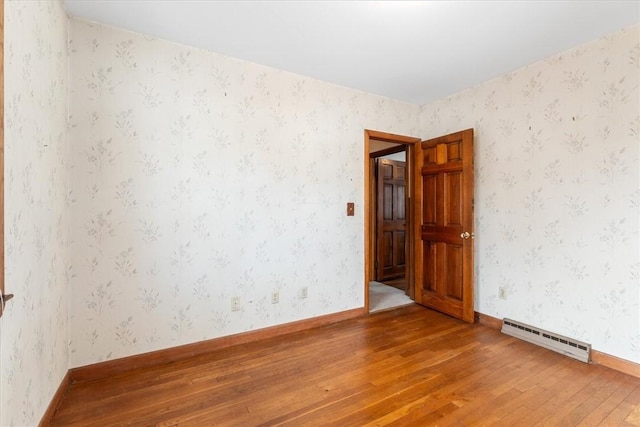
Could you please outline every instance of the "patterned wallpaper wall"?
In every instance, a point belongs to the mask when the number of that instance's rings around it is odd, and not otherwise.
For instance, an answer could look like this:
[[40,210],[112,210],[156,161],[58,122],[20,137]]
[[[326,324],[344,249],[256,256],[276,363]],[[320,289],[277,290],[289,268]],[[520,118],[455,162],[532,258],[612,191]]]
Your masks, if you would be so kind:
[[[505,75],[422,108],[420,137],[432,137],[470,127],[475,128],[476,205],[476,310],[499,318],[508,317],[592,343],[595,349],[640,363],[640,242],[639,236],[640,202],[639,148],[640,144],[640,26],[629,29]],[[507,300],[497,298],[499,286],[506,288]]]
[[[417,134],[418,107],[110,27],[72,20],[71,67],[72,220],[73,264],[71,315],[71,366],[81,365],[351,309],[363,306],[363,144],[365,128],[410,135]],[[356,217],[346,217],[346,202],[356,201]],[[231,298],[240,297],[240,311],[231,311]],[[280,303],[271,304],[271,294],[279,291]],[[300,298],[301,287],[308,287],[308,299]]]
[[[6,242],[6,289],[18,295],[0,321],[0,425],[37,425],[67,368],[363,306],[363,128],[430,137],[470,127],[476,128],[477,310],[498,317],[511,317],[591,342],[599,350],[640,363],[639,166],[639,26],[597,41],[421,108],[230,58],[108,27],[71,20],[69,58],[66,45],[69,22],[59,1],[5,2]],[[344,216],[347,201],[356,201],[356,217]],[[231,297],[240,297],[241,310],[231,312]],[[507,289],[507,301],[496,298],[500,286]],[[273,291],[280,292],[280,304],[269,302]],[[308,286],[308,299],[300,298],[301,287]]]
[[67,41],[68,19],[60,3],[47,1],[5,1],[5,212],[6,290],[15,294],[0,322],[0,426],[32,426],[37,424],[68,369],[68,281],[66,275],[69,258],[67,199],[69,162],[67,121],[68,71]]

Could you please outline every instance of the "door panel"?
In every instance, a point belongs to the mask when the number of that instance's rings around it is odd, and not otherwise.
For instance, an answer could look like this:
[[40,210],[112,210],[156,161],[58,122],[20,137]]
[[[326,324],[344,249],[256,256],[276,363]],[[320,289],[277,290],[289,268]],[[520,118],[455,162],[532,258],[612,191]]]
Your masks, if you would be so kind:
[[416,214],[420,221],[416,233],[417,239],[416,253],[423,261],[416,264],[416,302],[469,322],[474,322],[473,266],[473,129],[421,142],[421,161],[416,171],[417,195],[421,200],[422,212]]
[[445,295],[449,298],[452,298],[461,301],[463,296],[461,284],[462,282],[462,246],[450,244],[451,245],[446,245],[446,291]]
[[377,185],[378,189],[377,248],[377,259],[376,280],[381,281],[404,277],[406,273],[406,192],[406,163],[387,159],[377,159],[378,177]]
[[406,232],[402,230],[402,231],[399,230],[394,233],[395,242],[394,240],[394,251],[395,251],[393,256],[396,261],[398,265],[406,265]]
[[393,240],[393,232],[387,231],[383,233],[383,246],[381,254],[382,270],[383,272],[393,268],[393,248],[394,244]]
[[462,183],[462,173],[451,173],[445,175],[446,188],[445,193],[446,199],[444,204],[444,208],[446,213],[445,218],[445,226],[462,226],[462,199],[461,201],[462,193],[461,189]]
[[424,277],[422,289],[423,292],[434,292],[438,289],[435,288],[437,273],[437,246],[435,242],[426,240],[423,245],[424,249]]
[[[384,183],[383,186],[383,220],[389,221],[390,220],[394,220],[394,216],[393,211],[395,203],[394,196],[394,184]],[[384,177],[384,179],[392,179]]]
[[422,224],[424,225],[437,226],[437,210],[438,206],[437,199],[437,175],[428,175],[423,177],[422,182],[423,180],[423,215]]
[[[396,187],[395,200],[396,211],[395,216],[398,221],[399,220],[406,221],[405,209],[406,208],[405,204],[406,198],[406,187],[404,185]],[[405,221],[405,227],[406,223]]]

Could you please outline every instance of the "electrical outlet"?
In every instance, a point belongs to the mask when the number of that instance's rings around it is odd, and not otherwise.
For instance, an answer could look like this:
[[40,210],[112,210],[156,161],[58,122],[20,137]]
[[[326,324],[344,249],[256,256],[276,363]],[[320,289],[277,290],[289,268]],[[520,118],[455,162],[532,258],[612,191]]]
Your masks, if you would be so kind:
[[279,293],[278,291],[274,291],[272,294],[271,299],[271,303],[274,304],[278,304],[279,302]]
[[234,311],[239,311],[240,309],[240,297],[233,297],[231,303],[231,310]]
[[300,298],[303,299],[307,298],[308,296],[308,288],[306,287],[302,287],[300,291]]
[[505,300],[507,299],[507,291],[505,287],[499,287],[498,292],[498,298]]

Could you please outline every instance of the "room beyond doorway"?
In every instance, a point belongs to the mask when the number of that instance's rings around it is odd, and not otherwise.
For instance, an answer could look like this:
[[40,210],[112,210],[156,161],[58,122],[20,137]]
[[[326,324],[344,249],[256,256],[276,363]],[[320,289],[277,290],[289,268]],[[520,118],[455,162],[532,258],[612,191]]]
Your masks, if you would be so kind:
[[[365,202],[364,206],[365,234],[365,310],[371,311],[370,301],[372,297],[369,284],[373,281],[381,282],[390,281],[392,285],[389,290],[396,291],[400,286],[410,302],[414,297],[412,262],[413,247],[412,218],[412,208],[410,198],[412,167],[413,145],[421,140],[417,138],[374,131],[365,130]],[[386,216],[392,219],[402,218],[398,221],[383,223],[384,218],[380,218],[377,214],[378,209],[377,202],[384,194],[386,190],[393,199],[403,198],[402,212]],[[379,158],[392,157],[387,163],[395,161],[404,161],[403,171],[386,165],[386,172],[392,180],[381,189],[382,180],[376,173]],[[381,260],[379,256],[385,245],[394,252],[386,253],[386,259]],[[385,236],[379,236],[378,230],[385,226]],[[403,159],[393,158],[400,155]],[[380,292],[374,298],[380,297]]]

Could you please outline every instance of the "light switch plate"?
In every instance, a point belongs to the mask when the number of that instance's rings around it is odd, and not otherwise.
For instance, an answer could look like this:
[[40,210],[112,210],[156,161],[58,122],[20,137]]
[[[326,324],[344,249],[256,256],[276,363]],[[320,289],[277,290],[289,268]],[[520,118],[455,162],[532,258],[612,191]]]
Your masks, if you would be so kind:
[[347,216],[354,216],[355,210],[355,204],[352,202],[348,202],[347,205]]

